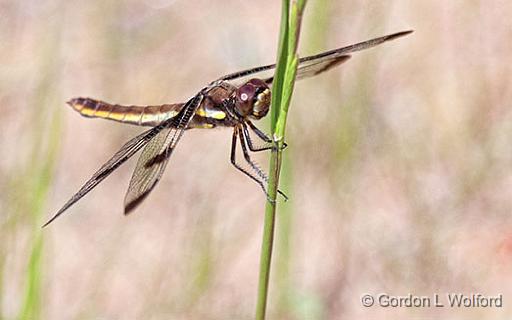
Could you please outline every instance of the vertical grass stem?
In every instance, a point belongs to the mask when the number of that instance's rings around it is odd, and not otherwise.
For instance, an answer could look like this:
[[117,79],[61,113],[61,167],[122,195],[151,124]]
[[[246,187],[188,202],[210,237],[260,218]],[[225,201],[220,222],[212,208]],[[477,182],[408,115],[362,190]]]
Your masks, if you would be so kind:
[[266,204],[264,222],[263,236],[261,252],[258,292],[258,297],[256,309],[256,319],[261,320],[265,319],[266,312],[271,263],[276,215],[276,199],[279,182],[287,114],[293,91],[298,62],[297,49],[303,10],[305,6],[306,0],[293,0],[290,7],[290,0],[283,0],[277,64],[272,91],[271,124],[272,135],[276,146],[271,153],[269,169],[269,181],[268,186],[269,200]]

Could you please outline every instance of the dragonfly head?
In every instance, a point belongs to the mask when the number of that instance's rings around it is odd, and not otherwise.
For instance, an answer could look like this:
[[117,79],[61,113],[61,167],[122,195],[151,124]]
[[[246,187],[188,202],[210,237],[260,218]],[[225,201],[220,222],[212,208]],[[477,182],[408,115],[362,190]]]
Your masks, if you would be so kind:
[[259,79],[251,79],[237,89],[236,92],[235,106],[238,112],[244,117],[248,116],[257,119],[264,117],[268,113],[271,100],[271,93],[267,84],[263,81]]

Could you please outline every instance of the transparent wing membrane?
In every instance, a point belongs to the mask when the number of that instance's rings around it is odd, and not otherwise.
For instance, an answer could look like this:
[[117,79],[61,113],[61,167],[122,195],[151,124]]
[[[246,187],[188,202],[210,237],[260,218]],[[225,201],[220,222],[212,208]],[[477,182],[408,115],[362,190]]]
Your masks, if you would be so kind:
[[[347,58],[342,59],[341,56],[347,56],[351,53],[367,49],[376,46],[385,42],[393,40],[411,33],[414,32],[410,30],[396,33],[362,42],[352,45],[324,52],[316,55],[300,58],[298,70],[299,69],[307,70],[309,66],[320,64],[327,66],[333,61],[339,61],[325,70],[327,70],[344,62]],[[272,83],[273,77],[273,73],[276,65],[273,64],[252,68],[226,75],[219,79],[220,80],[236,82],[245,80],[245,78],[250,76],[258,78],[267,79]],[[304,73],[303,78],[317,74],[324,71],[322,71],[315,73]]]
[[[316,62],[316,63],[307,64],[303,64],[299,66],[297,70],[296,79],[299,80],[317,75],[324,72],[329,70],[341,64],[350,59],[351,55],[342,55],[334,58]],[[273,82],[274,76],[272,76],[264,80],[267,84],[271,84]]]
[[[178,116],[167,120],[155,127],[137,136],[129,141],[118,151],[82,186],[78,192],[74,194],[58,212],[47,222],[42,226],[44,227],[51,223],[62,214],[70,207],[93,189],[116,169],[141,149],[154,139],[161,143],[160,137],[166,132],[180,132],[176,134],[172,144],[176,144],[183,133],[183,124],[187,125],[194,113],[202,98],[200,93],[188,102]],[[149,144],[154,148],[155,143]],[[172,130],[176,128],[181,128],[178,130]]]
[[136,208],[147,196],[153,189],[161,178],[170,157],[173,151],[191,120],[202,99],[199,95],[193,102],[185,106],[179,116],[175,118],[177,121],[173,126],[158,133],[145,147],[138,161],[130,182],[128,190],[125,199],[125,214],[128,214]]

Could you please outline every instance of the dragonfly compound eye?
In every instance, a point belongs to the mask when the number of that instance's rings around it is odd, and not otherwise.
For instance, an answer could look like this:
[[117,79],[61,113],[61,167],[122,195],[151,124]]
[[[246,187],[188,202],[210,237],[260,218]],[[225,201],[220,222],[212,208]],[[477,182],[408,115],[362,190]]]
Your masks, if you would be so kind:
[[251,83],[247,83],[238,88],[236,95],[236,107],[239,113],[244,117],[248,116],[252,113],[253,103],[254,98],[256,94],[256,89]]
[[238,89],[236,95],[236,106],[239,112],[243,116],[250,116],[256,119],[259,119],[265,116],[268,112],[271,98],[270,91],[266,83],[258,79],[251,79]]

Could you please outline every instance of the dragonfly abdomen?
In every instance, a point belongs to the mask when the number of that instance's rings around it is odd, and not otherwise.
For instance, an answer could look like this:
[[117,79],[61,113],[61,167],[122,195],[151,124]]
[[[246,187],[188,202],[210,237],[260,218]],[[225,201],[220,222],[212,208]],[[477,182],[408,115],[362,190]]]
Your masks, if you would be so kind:
[[101,101],[89,98],[75,98],[67,102],[71,107],[82,115],[87,117],[100,118],[112,120],[125,123],[143,126],[155,126],[167,119],[174,117],[182,108],[183,104],[167,104],[152,106],[126,106],[115,104],[111,104]]

